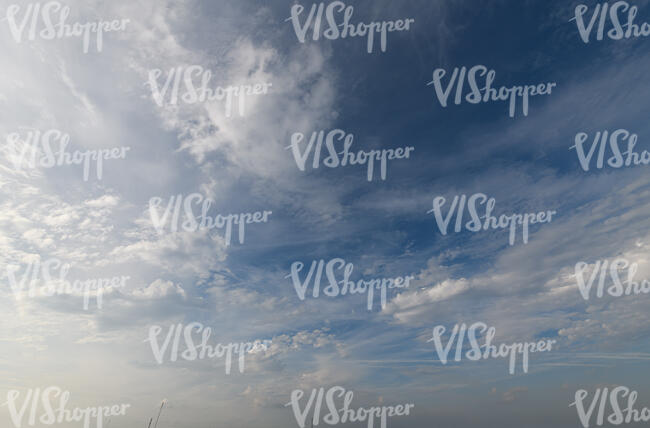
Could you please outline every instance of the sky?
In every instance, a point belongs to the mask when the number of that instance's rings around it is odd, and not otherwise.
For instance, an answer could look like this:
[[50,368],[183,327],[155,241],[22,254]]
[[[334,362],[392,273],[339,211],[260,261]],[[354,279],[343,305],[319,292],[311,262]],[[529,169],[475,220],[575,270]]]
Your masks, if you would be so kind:
[[[590,273],[599,261],[623,260],[638,267],[635,280],[650,279],[650,178],[647,164],[610,167],[582,169],[574,144],[577,133],[587,133],[586,151],[597,132],[623,130],[638,136],[636,152],[650,151],[650,54],[646,37],[596,40],[597,26],[586,44],[573,18],[580,1],[354,0],[352,24],[413,19],[408,30],[389,32],[384,53],[378,36],[369,54],[365,37],[314,40],[312,25],[301,43],[290,18],[295,4],[305,6],[298,23],[302,26],[314,2],[201,0],[69,1],[67,24],[129,19],[123,30],[105,32],[100,52],[93,34],[86,54],[80,37],[27,40],[30,20],[19,43],[10,25],[21,20],[30,2],[2,0],[0,8],[0,382],[0,427],[15,427],[8,402],[11,391],[19,391],[18,407],[29,391],[55,386],[70,393],[69,409],[129,403],[127,414],[103,419],[110,428],[145,427],[165,399],[158,428],[299,427],[290,403],[293,390],[303,390],[302,410],[312,389],[340,386],[355,393],[351,408],[413,403],[410,415],[389,418],[388,427],[582,427],[574,402],[576,392],[623,386],[638,392],[637,409],[649,406],[650,318],[648,294],[582,298],[575,267],[583,262]],[[496,329],[495,344],[555,340],[552,351],[531,354],[528,372],[509,374],[507,358],[442,362],[431,338],[435,326],[446,326],[445,345],[455,324],[483,323]],[[446,197],[445,216],[455,196],[481,193],[496,200],[495,215],[555,211],[551,222],[531,226],[526,244],[519,230],[512,246],[506,229],[454,232],[455,215],[443,236],[432,212],[434,197]],[[454,69],[477,65],[496,71],[494,87],[556,83],[550,95],[530,96],[527,116],[519,104],[512,118],[506,101],[454,104],[455,86],[444,108],[432,83],[435,69],[445,69],[444,89]],[[211,329],[210,345],[268,341],[265,349],[246,353],[243,373],[234,358],[228,375],[223,357],[157,362],[149,334],[158,325],[160,345],[172,326],[196,323]],[[302,154],[314,132],[335,130],[352,136],[351,152],[413,147],[408,158],[389,160],[384,180],[377,164],[369,182],[366,164],[313,168],[310,154],[302,171],[291,147],[297,133],[305,135],[297,153]],[[235,101],[228,115],[223,101],[170,102],[170,90],[162,103],[157,103],[150,77],[153,70],[161,70],[156,87],[161,90],[170,70],[193,66],[212,72],[208,88],[269,83],[267,93],[246,96],[243,111]],[[377,291],[370,311],[365,294],[327,296],[325,270],[318,298],[309,284],[303,301],[292,279],[292,266],[303,263],[298,279],[304,282],[313,261],[337,259],[353,264],[350,281],[413,276],[408,287],[388,289],[383,308]],[[128,147],[120,158],[104,160],[100,179],[93,163],[86,181],[81,164],[16,168],[16,154],[31,132],[53,130],[69,135],[68,152]],[[166,207],[195,193],[210,201],[211,216],[270,211],[266,221],[246,224],[243,243],[235,225],[229,241],[221,229],[155,229]],[[74,291],[43,297],[14,292],[12,284],[37,263],[50,262],[57,276],[65,263],[68,281],[127,277],[122,286],[104,290],[101,304]],[[639,0],[636,25],[650,20],[650,1]],[[586,0],[585,26],[598,2]],[[82,422],[63,422],[58,427],[82,427]],[[161,201],[152,217],[152,197]],[[19,5],[15,21],[6,16]],[[342,427],[366,426],[368,422],[354,422]]]

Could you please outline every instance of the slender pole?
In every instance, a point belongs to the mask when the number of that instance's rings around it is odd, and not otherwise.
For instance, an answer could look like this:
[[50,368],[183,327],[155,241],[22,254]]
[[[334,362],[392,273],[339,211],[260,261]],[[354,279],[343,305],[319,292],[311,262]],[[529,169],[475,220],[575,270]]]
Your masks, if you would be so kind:
[[158,415],[156,421],[154,425],[154,428],[158,427],[157,426],[158,421],[163,407],[165,402],[165,400],[163,400],[161,404],[161,407],[160,407]]

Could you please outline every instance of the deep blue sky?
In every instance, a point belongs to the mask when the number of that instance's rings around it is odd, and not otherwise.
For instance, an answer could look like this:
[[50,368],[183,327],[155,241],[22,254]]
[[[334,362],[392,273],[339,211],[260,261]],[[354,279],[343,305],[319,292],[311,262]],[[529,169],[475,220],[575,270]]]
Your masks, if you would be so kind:
[[[622,258],[639,265],[636,281],[650,277],[649,193],[648,165],[582,170],[573,146],[577,132],[588,133],[587,150],[596,131],[624,129],[639,136],[636,151],[650,150],[650,57],[646,38],[582,42],[573,17],[576,1],[355,1],[352,23],[415,18],[410,31],[389,33],[387,51],[367,53],[365,38],[299,41],[288,19],[293,2],[162,0],[119,2],[70,2],[70,22],[129,17],[127,31],[105,34],[103,51],[83,54],[80,39],[14,41],[6,21],[1,21],[0,127],[3,137],[28,127],[70,133],[72,150],[131,146],[126,159],[106,162],[103,179],[83,181],[79,165],[16,171],[5,149],[0,165],[0,276],[3,285],[0,370],[3,379],[0,392],[57,385],[71,392],[73,406],[132,403],[131,411],[110,426],[139,427],[155,413],[163,397],[169,403],[160,419],[159,428],[297,426],[288,403],[291,391],[340,385],[355,392],[353,407],[414,402],[412,416],[389,419],[389,427],[581,427],[573,402],[576,390],[623,385],[639,392],[638,407],[650,402],[647,295],[582,299],[574,272],[575,264]],[[200,322],[213,329],[212,344],[273,339],[268,352],[247,356],[246,372],[225,375],[221,359],[157,364],[146,340],[149,327]],[[506,359],[440,363],[429,339],[434,326],[478,322],[497,328],[495,344],[556,339],[554,351],[531,355],[529,372],[509,375]],[[247,225],[245,243],[226,246],[220,231],[215,239],[206,231],[156,234],[149,212],[149,198],[200,193],[214,201],[211,215],[272,210],[269,223]],[[149,70],[199,65],[212,71],[211,87],[272,82],[270,94],[248,98],[246,114],[226,117],[219,102],[157,106],[146,84]],[[410,288],[388,293],[388,306],[367,311],[365,296],[342,296],[299,299],[289,276],[292,263],[341,258],[354,265],[353,280],[414,275]],[[441,234],[430,211],[435,196],[446,196],[445,215],[453,196],[480,192],[496,199],[495,215],[556,210],[552,223],[532,226],[528,243],[509,245],[507,230]],[[71,264],[71,279],[130,275],[126,288],[105,294],[103,308],[84,311],[80,295],[14,299],[4,265],[18,266],[22,273],[30,261],[55,258]],[[508,102],[464,103],[442,108],[430,83],[435,68],[448,70],[481,64],[496,71],[495,87],[556,82],[551,95],[531,97],[528,116],[508,117]],[[410,159],[389,161],[387,179],[367,181],[365,165],[299,170],[289,149],[292,134],[341,129],[354,135],[353,151],[414,146]],[[637,0],[637,24],[650,20],[650,2]],[[12,423],[5,406],[0,409],[1,426]],[[3,16],[11,1],[0,3]]]

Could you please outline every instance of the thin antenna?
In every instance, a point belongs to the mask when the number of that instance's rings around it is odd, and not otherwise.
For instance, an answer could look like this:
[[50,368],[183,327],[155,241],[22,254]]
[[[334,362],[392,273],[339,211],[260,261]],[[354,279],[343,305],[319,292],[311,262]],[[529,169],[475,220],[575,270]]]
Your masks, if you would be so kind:
[[153,418],[150,418],[149,424],[148,427],[149,428],[151,427],[151,424],[153,420]]
[[163,407],[165,403],[165,400],[163,399],[156,421],[154,425],[154,428],[158,427],[157,426],[158,421]]

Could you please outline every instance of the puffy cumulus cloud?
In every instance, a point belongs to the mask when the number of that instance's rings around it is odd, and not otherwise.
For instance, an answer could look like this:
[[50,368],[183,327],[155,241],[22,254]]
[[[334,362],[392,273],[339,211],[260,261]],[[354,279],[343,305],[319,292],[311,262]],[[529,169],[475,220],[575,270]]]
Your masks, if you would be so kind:
[[401,321],[406,321],[410,314],[417,316],[419,307],[423,305],[428,305],[446,300],[469,289],[469,282],[463,278],[459,280],[445,280],[429,288],[424,287],[423,289],[397,295],[386,307],[383,311],[387,315],[399,314],[395,317]]
[[175,272],[195,275],[199,277],[204,277],[208,275],[210,270],[220,265],[226,258],[226,247],[224,239],[205,230],[200,230],[196,232],[185,232],[187,231],[160,234],[150,233],[147,238],[139,239],[125,239],[123,244],[117,246],[110,251],[109,255],[112,261],[120,263],[135,260],[140,260],[148,264],[162,269],[168,272]]
[[[305,360],[313,360],[314,351],[328,360],[333,360],[342,355],[344,343],[336,339],[334,335],[327,332],[327,329],[317,329],[315,330],[303,330],[292,333],[274,335],[268,339],[271,343],[267,344],[265,350],[251,354],[251,360],[258,370],[272,372],[281,372],[288,376],[295,377],[312,364],[306,364]],[[314,363],[318,364],[317,358]]]
[[333,334],[327,333],[328,328],[309,331],[299,331],[292,335],[287,335],[285,334],[274,337],[270,350],[274,355],[280,353],[288,352],[290,350],[297,350],[309,345],[314,348],[320,348],[329,345],[335,345],[337,342]]
[[3,199],[0,203],[0,225],[6,230],[3,251],[1,258],[6,263],[23,263],[29,254],[39,254],[41,259],[53,258],[64,258],[71,263],[93,263],[101,258],[100,251],[108,245],[113,229],[111,218],[119,198],[109,194],[94,200],[69,202],[58,195],[41,191],[35,184],[23,183],[15,183],[12,190],[3,189]]
[[52,246],[53,240],[47,237],[45,229],[30,229],[22,234],[22,238],[29,243],[37,248],[44,248]]
[[95,208],[109,208],[117,206],[120,201],[119,197],[115,195],[106,194],[94,199],[86,200],[85,203],[87,206]]
[[282,408],[288,402],[293,389],[319,388],[325,385],[350,384],[363,377],[368,369],[362,364],[342,360],[344,344],[325,329],[310,330],[305,330],[294,333],[274,336],[268,351],[255,353],[249,364],[254,371],[264,376],[256,378],[255,384],[248,384],[241,395],[258,408]]
[[595,337],[602,335],[604,333],[611,333],[611,330],[608,332],[608,326],[600,321],[589,319],[576,321],[571,327],[561,329],[557,332],[561,336],[565,336],[570,341],[582,340],[586,336],[592,335]]
[[157,279],[146,287],[136,289],[131,292],[131,295],[137,299],[158,299],[173,295],[177,295],[183,298],[187,297],[184,289],[178,284],[172,283],[174,282]]

